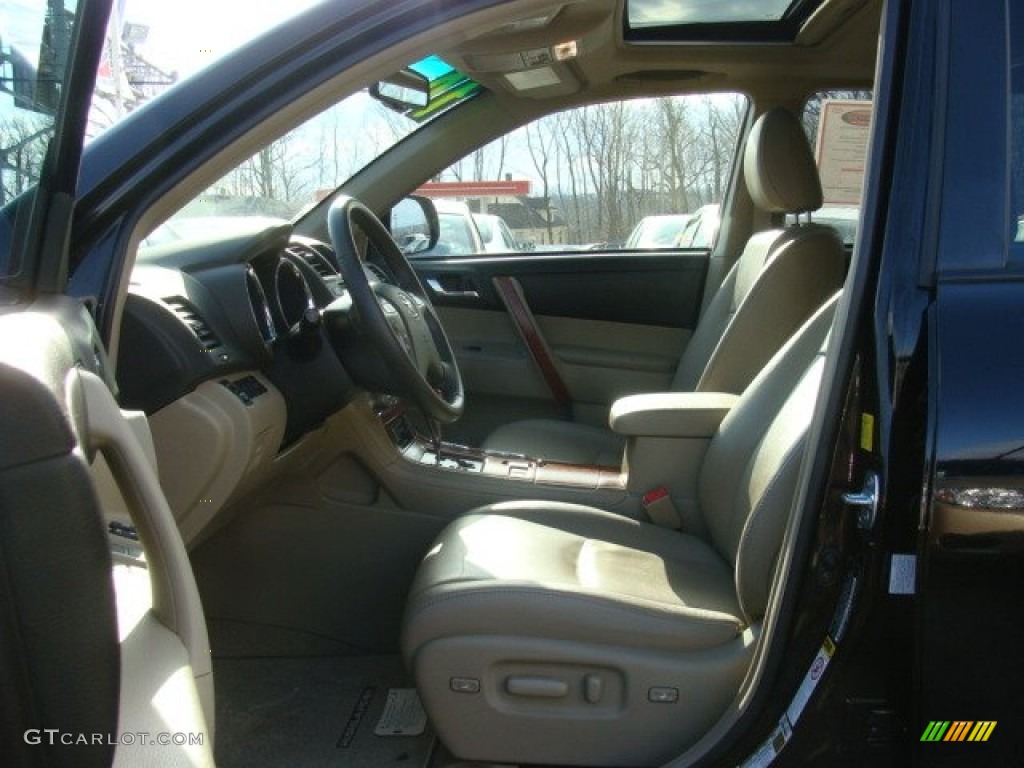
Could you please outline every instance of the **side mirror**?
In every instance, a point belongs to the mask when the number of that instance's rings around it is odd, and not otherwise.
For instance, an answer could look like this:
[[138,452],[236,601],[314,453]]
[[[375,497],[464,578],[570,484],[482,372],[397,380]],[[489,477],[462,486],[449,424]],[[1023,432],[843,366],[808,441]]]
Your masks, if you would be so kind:
[[424,196],[412,195],[403,199],[391,209],[389,227],[393,238],[405,255],[411,256],[431,250],[438,242],[440,230],[437,212],[432,200]]
[[5,84],[5,90],[12,95],[15,107],[51,116],[57,114],[60,98],[60,79],[67,66],[73,32],[74,14],[64,10],[61,3],[61,9],[47,13],[43,25],[37,64],[32,61],[7,41],[0,37],[0,49],[7,47],[7,54],[0,54],[0,63],[10,66],[11,78]]

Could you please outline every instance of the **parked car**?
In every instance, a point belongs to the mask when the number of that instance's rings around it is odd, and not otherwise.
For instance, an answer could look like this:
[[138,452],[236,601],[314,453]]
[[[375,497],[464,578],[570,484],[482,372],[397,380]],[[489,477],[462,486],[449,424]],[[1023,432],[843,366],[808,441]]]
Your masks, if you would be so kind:
[[857,207],[851,206],[849,207],[823,207],[813,215],[813,221],[833,227],[837,231],[845,246],[852,248],[856,240],[859,211]]
[[428,256],[456,256],[483,253],[485,249],[485,243],[478,228],[475,217],[466,203],[452,200],[436,199],[433,204],[436,209],[440,232],[436,243],[432,249],[419,251],[414,254],[417,258]]
[[673,247],[679,236],[691,218],[690,214],[667,214],[647,216],[640,220],[627,238],[623,247],[627,249],[652,249]]
[[[227,0],[173,13],[222,40],[250,24],[261,33],[190,76],[174,78],[138,55],[145,34],[104,0],[20,0],[2,19],[0,287],[0,669],[3,673],[2,763],[17,766],[309,765],[876,766],[1020,765],[1022,756],[1024,493],[1022,489],[1024,246],[1013,238],[1024,206],[1024,1],[820,0],[760,4],[633,0],[412,0],[245,5],[222,17]],[[688,185],[723,199],[694,220],[719,230],[682,248],[488,254],[466,209],[412,196],[456,163],[482,200],[515,197],[549,240],[614,240],[639,202]],[[816,215],[822,192],[804,128],[823,98],[855,88],[874,93],[868,140],[843,144],[863,169],[859,231],[850,255],[827,229],[784,227],[785,214]],[[217,191],[314,204],[296,219],[142,242],[178,211]],[[528,441],[521,451],[500,450],[500,432]],[[833,186],[847,184],[846,163],[831,169]],[[177,79],[162,95],[146,101],[156,83]],[[164,49],[196,52],[194,37]],[[402,227],[389,214],[406,199]],[[262,19],[269,6],[294,18]],[[464,235],[475,256],[453,251]]]
[[482,238],[484,251],[488,253],[508,253],[517,251],[521,249],[504,220],[499,216],[491,214],[473,214],[473,219]]
[[720,225],[720,206],[716,204],[709,204],[698,209],[677,238],[676,245],[681,248],[708,249],[714,246]]

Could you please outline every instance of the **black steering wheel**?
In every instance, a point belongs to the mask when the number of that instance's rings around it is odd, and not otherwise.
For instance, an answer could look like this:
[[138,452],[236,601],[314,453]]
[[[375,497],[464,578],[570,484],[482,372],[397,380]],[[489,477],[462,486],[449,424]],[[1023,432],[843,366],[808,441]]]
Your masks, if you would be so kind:
[[[464,390],[453,351],[427,294],[415,272],[387,230],[372,211],[353,197],[338,196],[327,212],[328,230],[355,315],[355,322],[343,324],[354,329],[364,343],[356,346],[363,350],[355,355],[355,369],[369,369],[366,358],[375,354],[383,363],[394,389],[392,393],[409,399],[426,417],[440,423],[452,423],[461,416],[464,405]],[[371,279],[359,255],[357,231],[362,233],[384,261],[397,285]],[[371,385],[380,386],[385,383],[371,373],[363,376]],[[361,377],[352,371],[357,380]]]

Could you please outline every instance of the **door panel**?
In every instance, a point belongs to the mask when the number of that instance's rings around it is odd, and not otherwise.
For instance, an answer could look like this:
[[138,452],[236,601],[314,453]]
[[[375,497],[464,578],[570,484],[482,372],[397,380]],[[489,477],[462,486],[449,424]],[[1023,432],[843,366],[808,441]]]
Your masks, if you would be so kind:
[[539,316],[538,325],[551,347],[576,405],[596,404],[602,407],[601,420],[607,421],[607,407],[616,399],[630,393],[664,391],[670,386],[681,352],[692,333],[689,329],[550,316]]
[[495,427],[512,418],[548,417],[563,414],[493,285],[494,277],[515,277],[571,397],[571,415],[574,420],[598,424],[606,423],[608,406],[617,398],[629,393],[664,390],[670,385],[678,360],[699,317],[708,260],[707,252],[610,253],[521,255],[454,259],[419,259],[413,263],[431,294],[459,361],[467,392],[466,440],[477,441]]

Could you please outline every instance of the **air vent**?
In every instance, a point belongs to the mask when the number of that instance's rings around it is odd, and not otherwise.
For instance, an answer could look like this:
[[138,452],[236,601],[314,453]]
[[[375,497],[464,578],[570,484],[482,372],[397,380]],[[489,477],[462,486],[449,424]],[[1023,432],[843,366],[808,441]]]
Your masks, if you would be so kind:
[[337,273],[335,269],[323,255],[306,246],[300,245],[292,245],[287,250],[288,253],[301,259],[314,270],[315,270],[320,277],[325,280],[337,277]]
[[172,297],[164,300],[170,308],[189,328],[199,341],[203,351],[213,353],[222,349],[224,345],[191,303],[180,297]]

